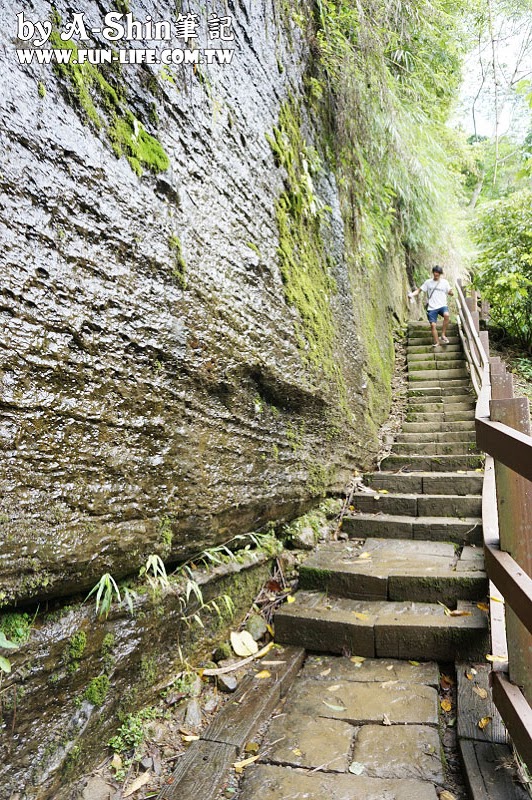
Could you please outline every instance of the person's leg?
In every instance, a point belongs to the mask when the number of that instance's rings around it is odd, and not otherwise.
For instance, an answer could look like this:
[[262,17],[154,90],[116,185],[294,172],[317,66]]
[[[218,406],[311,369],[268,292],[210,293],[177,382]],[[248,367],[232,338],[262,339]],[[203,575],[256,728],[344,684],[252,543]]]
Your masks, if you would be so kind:
[[445,310],[443,314],[442,340],[444,341],[447,339],[446,334],[450,316],[448,310]]
[[429,323],[431,327],[431,332],[434,346],[438,345],[439,339],[438,341],[437,324],[436,326],[438,315],[438,310],[427,310],[427,316]]

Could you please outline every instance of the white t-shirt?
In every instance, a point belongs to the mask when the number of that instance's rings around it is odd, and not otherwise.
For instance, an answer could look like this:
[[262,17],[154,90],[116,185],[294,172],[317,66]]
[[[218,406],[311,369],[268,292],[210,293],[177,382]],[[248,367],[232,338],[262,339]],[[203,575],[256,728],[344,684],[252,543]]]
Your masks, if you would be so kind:
[[437,280],[431,279],[424,282],[421,288],[421,290],[427,294],[428,302],[428,309],[431,310],[439,309],[447,305],[447,297],[448,293],[451,289],[449,282],[445,279],[441,278]]

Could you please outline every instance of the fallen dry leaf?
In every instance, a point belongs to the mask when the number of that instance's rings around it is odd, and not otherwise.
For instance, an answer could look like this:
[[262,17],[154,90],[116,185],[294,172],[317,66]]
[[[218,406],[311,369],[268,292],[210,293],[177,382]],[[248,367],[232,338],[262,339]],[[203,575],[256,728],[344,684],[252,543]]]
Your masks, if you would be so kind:
[[340,712],[346,711],[346,707],[342,706],[336,705],[331,704],[326,701],[323,700],[322,703],[332,710]]
[[366,560],[370,558],[371,558],[371,553],[366,551],[365,551],[360,554],[359,553],[358,559],[361,560]]
[[489,606],[485,603],[477,603],[477,608],[485,612],[489,612]]
[[331,672],[331,668],[327,668],[329,669],[323,670],[324,671],[320,672],[320,676],[324,677],[328,676]]
[[267,589],[274,592],[279,592],[283,591],[281,584],[277,581],[273,579],[269,581],[268,581],[266,585]]
[[409,660],[409,664],[413,666],[418,666],[420,665],[418,661],[413,660]]
[[377,491],[379,492],[377,493],[382,494],[388,494],[389,492],[389,491],[385,489],[381,489]]
[[119,753],[115,753],[114,755],[110,766],[116,771],[120,770],[122,766],[123,763],[121,757],[117,754]]
[[489,599],[494,602],[503,603],[504,603],[504,599],[503,598],[499,598],[494,596],[490,596]]
[[352,656],[351,658],[350,656],[350,661],[355,664],[361,664],[366,660],[365,657],[357,656]]
[[352,612],[356,619],[361,620],[359,621],[364,621],[368,619],[368,615],[364,613],[360,612]]
[[266,669],[259,672],[255,675],[255,678],[260,679],[266,679],[271,677],[271,673],[267,670]]
[[449,699],[445,699],[441,701],[440,705],[443,711],[446,712],[450,712],[452,709],[452,704],[450,700]]
[[255,742],[249,742],[245,744],[244,752],[247,753],[254,755],[258,753],[259,749],[259,744]]
[[455,682],[452,678],[442,673],[440,681],[440,685],[442,689],[450,689],[453,685],[454,687]]
[[198,741],[200,739],[199,735],[191,734],[189,735],[182,735],[181,737],[183,742],[185,743],[189,743],[194,741]]
[[332,685],[334,686],[327,687],[327,691],[332,692],[334,692],[338,691],[341,687],[341,685]]
[[386,714],[383,714],[383,718],[382,723],[384,726],[391,726],[392,724],[392,723],[389,718]]
[[473,680],[473,674],[471,673],[465,672],[465,676],[469,681]]
[[290,603],[288,604],[294,603],[296,599],[294,596],[290,595],[288,596],[287,597],[287,603]]
[[456,800],[456,797],[450,792],[446,790],[444,790],[439,796],[439,800]]
[[259,755],[255,755],[238,762],[234,762],[233,766],[238,775],[244,771],[245,767],[253,763],[259,759]]
[[478,727],[482,730],[483,730],[489,725],[492,720],[492,717],[488,716],[483,718],[478,722]]
[[150,781],[152,774],[149,770],[143,773],[136,778],[123,793],[123,798],[127,798],[137,791],[145,785]]
[[488,697],[488,693],[484,688],[476,686],[473,686],[473,690],[477,695],[483,699],[485,699]]
[[300,757],[303,755],[301,750],[298,748],[294,748],[293,750],[292,748],[292,753],[297,756]]
[[248,631],[243,631],[239,632],[231,632],[230,637],[231,645],[235,654],[242,657],[246,657],[254,655],[258,652],[258,646],[256,642]]
[[486,655],[486,660],[493,663],[505,663],[508,659],[504,656],[489,654]]

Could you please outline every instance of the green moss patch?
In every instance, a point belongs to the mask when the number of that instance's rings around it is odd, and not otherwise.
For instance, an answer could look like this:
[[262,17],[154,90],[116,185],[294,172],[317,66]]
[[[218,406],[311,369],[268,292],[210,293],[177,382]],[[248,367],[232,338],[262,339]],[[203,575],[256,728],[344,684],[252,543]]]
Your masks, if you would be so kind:
[[[72,55],[68,64],[54,64],[54,71],[65,80],[69,88],[68,96],[82,112],[86,123],[106,132],[117,157],[125,156],[134,172],[140,176],[144,168],[156,173],[166,171],[169,166],[169,159],[159,141],[145,130],[142,124],[127,107],[124,96],[125,90],[116,90],[102,73],[106,65],[99,67],[86,62],[81,64],[72,62],[78,61],[78,48],[73,40],[63,41],[57,29],[53,30],[50,37],[51,46],[56,49],[71,50]],[[107,65],[110,72],[116,65]]]
[[109,678],[105,675],[100,675],[100,676],[93,678],[87,687],[84,693],[84,698],[93,705],[98,706],[102,706],[108,693],[110,686]]

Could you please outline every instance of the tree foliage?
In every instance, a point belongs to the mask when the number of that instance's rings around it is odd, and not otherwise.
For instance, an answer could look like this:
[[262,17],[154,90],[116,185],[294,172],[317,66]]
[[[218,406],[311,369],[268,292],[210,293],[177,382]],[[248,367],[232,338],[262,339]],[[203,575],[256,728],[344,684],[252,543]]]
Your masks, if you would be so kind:
[[505,198],[483,206],[473,227],[480,249],[478,257],[475,284],[491,304],[493,321],[502,326],[527,352],[532,352],[532,191],[526,189],[512,194]]
[[461,63],[466,44],[464,24],[465,0],[367,0],[355,3],[342,0],[318,0],[319,13],[317,34],[320,56],[332,97],[332,120],[336,143],[340,150],[340,174],[357,189],[351,197],[353,221],[361,248],[366,255],[378,259],[389,245],[390,237],[398,231],[404,246],[414,254],[441,234],[441,224],[455,192],[453,177],[448,168],[447,137],[444,126],[461,77]]

